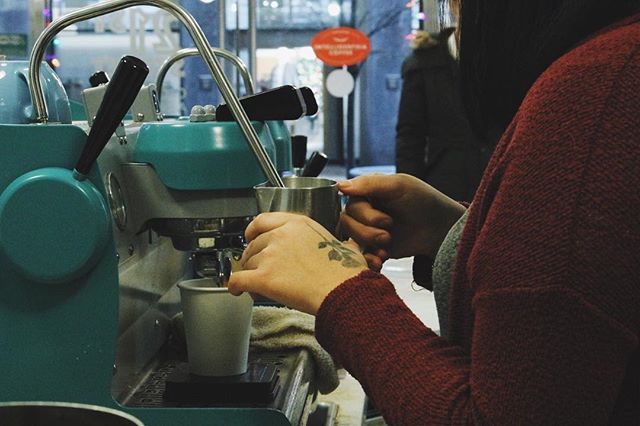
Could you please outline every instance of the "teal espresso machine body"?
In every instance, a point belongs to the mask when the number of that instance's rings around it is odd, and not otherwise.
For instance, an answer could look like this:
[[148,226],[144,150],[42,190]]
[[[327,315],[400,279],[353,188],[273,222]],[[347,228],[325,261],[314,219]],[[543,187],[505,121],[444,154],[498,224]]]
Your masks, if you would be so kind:
[[[153,100],[153,85],[135,87],[131,120],[120,124],[121,116],[109,116],[109,92],[120,86],[130,93],[133,89],[114,77],[107,85],[102,106],[91,126],[86,122],[70,122],[69,103],[54,73],[37,73],[45,83],[36,88],[24,73],[25,66],[40,71],[38,44],[46,46],[50,33],[37,42],[29,64],[0,60],[0,72],[10,75],[20,72],[8,89],[0,76],[0,100],[22,102],[0,113],[0,326],[3,336],[0,346],[0,362],[5,368],[0,385],[0,402],[42,401],[90,404],[125,411],[147,425],[302,425],[313,408],[315,394],[313,365],[307,352],[299,350],[250,354],[251,363],[274,366],[277,385],[272,387],[269,398],[234,400],[167,400],[163,394],[167,377],[186,359],[184,345],[177,339],[172,318],[181,310],[177,282],[201,276],[224,276],[230,256],[237,256],[244,247],[243,230],[258,211],[252,187],[268,180],[246,139],[246,131],[235,121],[221,122],[184,117],[165,120]],[[290,138],[283,121],[249,121],[263,148],[281,174],[291,170]],[[83,9],[59,24],[58,29],[84,18],[83,11],[95,16],[138,4],[116,0]],[[197,37],[200,30],[184,10],[167,0],[149,2],[177,14]],[[32,100],[36,91],[42,91],[43,106]],[[92,149],[93,139],[104,138],[103,146]],[[105,122],[113,121],[113,125],[96,137]],[[155,109],[155,114],[137,114],[137,110]],[[217,81],[227,79],[214,72]],[[197,42],[201,50],[209,48]]]

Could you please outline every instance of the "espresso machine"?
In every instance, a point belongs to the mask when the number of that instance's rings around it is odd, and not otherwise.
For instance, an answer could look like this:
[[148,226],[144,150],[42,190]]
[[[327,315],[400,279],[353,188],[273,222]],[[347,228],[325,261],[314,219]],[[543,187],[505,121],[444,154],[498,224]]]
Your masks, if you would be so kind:
[[[217,393],[224,397],[166,396],[166,382],[183,359],[172,328],[172,318],[181,310],[177,282],[196,277],[228,277],[231,259],[242,254],[244,228],[258,212],[253,187],[266,181],[282,186],[281,176],[291,170],[290,136],[282,120],[250,120],[243,102],[233,92],[217,58],[225,54],[210,47],[199,25],[187,11],[169,0],[114,0],[83,8],[52,22],[36,41],[28,64],[0,59],[0,327],[0,365],[4,366],[0,389],[0,401],[57,401],[101,406],[127,412],[148,426],[189,425],[304,425],[315,406],[314,368],[308,353],[302,350],[250,354],[253,376],[259,391],[253,400],[235,380],[222,380]],[[144,64],[125,56],[110,82],[101,81],[85,99],[87,122],[72,122],[68,99],[59,78],[41,61],[47,46],[58,32],[71,24],[138,5],[156,6],[173,14],[186,26],[221,91],[233,121],[218,121],[210,107],[195,107],[189,117],[163,117],[154,85],[142,86]],[[285,90],[301,101],[301,115],[310,112],[309,94],[287,86]],[[131,104],[131,120],[120,121]]]

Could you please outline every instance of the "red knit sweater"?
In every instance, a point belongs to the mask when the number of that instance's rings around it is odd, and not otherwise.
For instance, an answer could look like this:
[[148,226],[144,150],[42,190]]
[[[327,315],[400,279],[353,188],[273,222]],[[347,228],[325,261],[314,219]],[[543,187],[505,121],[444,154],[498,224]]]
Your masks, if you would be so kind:
[[318,341],[357,378],[391,425],[464,424],[519,425],[640,425],[640,60],[640,17],[636,16],[597,34],[555,62],[534,84],[495,151],[475,198],[459,246],[449,303],[450,341],[443,340],[422,324],[401,301],[389,280],[369,270],[337,287],[322,304],[316,322]]

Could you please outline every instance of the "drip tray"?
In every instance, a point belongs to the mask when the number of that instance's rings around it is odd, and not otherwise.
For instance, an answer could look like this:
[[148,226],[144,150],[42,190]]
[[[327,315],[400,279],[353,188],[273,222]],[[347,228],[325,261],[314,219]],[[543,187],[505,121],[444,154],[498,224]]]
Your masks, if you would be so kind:
[[[309,396],[315,392],[312,384],[314,368],[307,350],[297,350],[254,352],[249,353],[248,373],[241,376],[214,379],[190,376],[187,369],[186,357],[176,356],[171,352],[159,358],[150,365],[150,369],[145,371],[139,376],[140,382],[130,384],[131,394],[119,401],[123,406],[135,408],[222,407],[247,407],[268,409],[283,412],[288,419],[293,419],[292,423],[297,424]],[[222,392],[221,399],[215,396]]]
[[247,372],[241,375],[221,377],[209,377],[190,374],[186,363],[179,363],[171,373],[166,377],[165,389],[163,397],[165,401],[186,406],[211,406],[231,404],[237,405],[248,404],[267,404],[274,400],[279,388],[279,378],[277,366],[273,363],[249,363]]

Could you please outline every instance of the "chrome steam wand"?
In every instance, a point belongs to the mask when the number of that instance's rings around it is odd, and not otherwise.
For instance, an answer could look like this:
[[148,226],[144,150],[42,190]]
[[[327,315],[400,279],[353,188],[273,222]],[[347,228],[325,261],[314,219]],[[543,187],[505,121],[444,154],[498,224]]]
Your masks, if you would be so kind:
[[284,184],[262,144],[247,115],[241,105],[213,52],[200,26],[188,11],[169,0],[112,0],[79,9],[52,22],[40,35],[34,45],[30,58],[29,77],[31,83],[29,87],[37,121],[44,124],[48,122],[48,114],[41,83],[39,78],[40,66],[46,48],[56,35],[63,29],[77,22],[90,19],[134,6],[145,5],[157,7],[170,13],[174,16],[186,27],[218,86],[223,97],[233,114],[267,178],[273,187],[284,187]]

